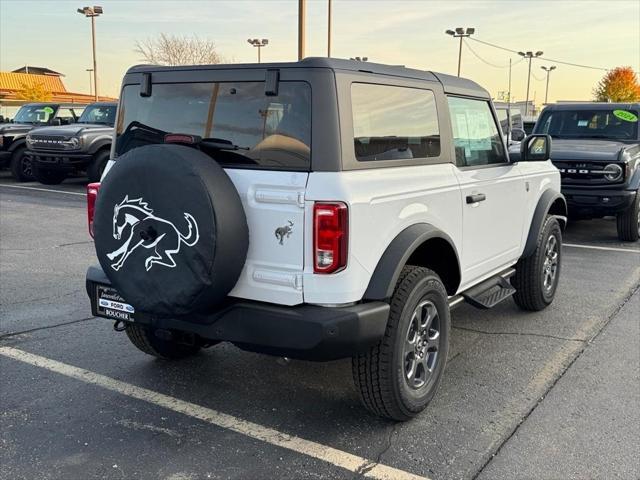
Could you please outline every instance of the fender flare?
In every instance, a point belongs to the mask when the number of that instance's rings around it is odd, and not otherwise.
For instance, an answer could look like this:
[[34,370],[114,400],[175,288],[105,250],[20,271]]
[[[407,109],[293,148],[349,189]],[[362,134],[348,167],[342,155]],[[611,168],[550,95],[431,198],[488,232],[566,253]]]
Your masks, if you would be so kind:
[[22,137],[15,141],[10,144],[8,151],[12,153],[16,151],[16,150],[22,147],[26,147],[26,136]]
[[555,201],[560,200],[563,207],[563,213],[556,215],[561,218],[563,224],[566,225],[567,211],[567,206],[565,198],[561,193],[548,189],[542,194],[535,209],[528,235],[521,258],[525,258],[533,254],[536,248],[539,234],[543,226],[545,219]]
[[458,252],[453,241],[447,234],[430,224],[421,223],[409,226],[398,234],[387,247],[379,261],[372,275],[367,288],[363,296],[364,300],[381,300],[385,301],[392,297],[395,286],[402,270],[414,252],[425,242],[431,239],[438,238],[444,240],[450,245],[456,256],[458,272],[460,276],[460,262]]
[[100,150],[108,146],[110,150],[111,146],[112,139],[113,138],[109,137],[108,138],[104,138],[96,141],[93,143],[88,151],[89,154],[94,155]]

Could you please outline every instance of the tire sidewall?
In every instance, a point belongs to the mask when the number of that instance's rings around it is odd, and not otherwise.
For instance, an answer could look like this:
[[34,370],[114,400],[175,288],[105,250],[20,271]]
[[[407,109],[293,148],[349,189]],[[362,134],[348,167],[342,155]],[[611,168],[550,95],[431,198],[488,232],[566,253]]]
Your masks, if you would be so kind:
[[[536,271],[538,286],[543,302],[547,305],[551,304],[554,298],[558,287],[562,266],[562,235],[559,223],[554,217],[549,217],[546,221],[544,226],[538,247],[538,261],[536,267]],[[556,237],[558,248],[558,262],[553,287],[549,290],[545,289],[544,284],[543,270],[546,253],[546,246],[548,240],[552,235]]]
[[[397,334],[394,340],[393,352],[393,370],[395,393],[399,400],[398,404],[405,407],[407,416],[412,416],[416,413],[422,411],[431,400],[435,394],[442,378],[448,353],[450,326],[450,315],[446,291],[439,278],[436,274],[429,273],[423,277],[416,283],[403,307],[398,323]],[[414,310],[422,300],[430,300],[436,306],[440,322],[440,350],[435,370],[428,382],[419,389],[411,389],[404,378],[404,343]]]
[[105,168],[110,156],[110,150],[99,150],[95,155],[87,169],[87,176],[90,182],[98,182],[100,181]]
[[[33,161],[27,158],[26,153],[26,147],[23,146],[16,149],[13,154],[11,158],[11,171],[14,178],[19,181],[28,181],[33,179]],[[23,170],[23,165],[26,161],[31,162],[32,168],[32,175],[25,174]]]

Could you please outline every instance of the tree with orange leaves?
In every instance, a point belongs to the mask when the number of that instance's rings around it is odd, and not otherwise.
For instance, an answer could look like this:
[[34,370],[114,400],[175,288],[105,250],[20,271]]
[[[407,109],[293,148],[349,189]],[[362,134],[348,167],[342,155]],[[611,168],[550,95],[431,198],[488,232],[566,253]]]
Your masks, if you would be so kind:
[[596,101],[611,102],[633,102],[640,101],[640,83],[636,74],[631,67],[617,67],[606,74],[599,82],[594,90],[594,93]]

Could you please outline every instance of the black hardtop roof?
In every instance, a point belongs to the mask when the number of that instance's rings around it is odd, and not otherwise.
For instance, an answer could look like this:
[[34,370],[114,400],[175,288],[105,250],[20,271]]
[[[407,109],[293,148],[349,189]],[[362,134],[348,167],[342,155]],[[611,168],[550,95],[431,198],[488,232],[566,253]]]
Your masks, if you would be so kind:
[[477,83],[467,79],[440,73],[409,68],[402,65],[390,65],[361,61],[320,57],[309,57],[297,62],[226,64],[182,66],[138,65],[129,68],[126,74],[133,73],[172,71],[248,69],[321,68],[325,68],[340,71],[362,72],[377,75],[382,75],[437,82],[441,83],[445,91],[451,93],[489,98],[489,93]]
[[80,103],[58,102],[30,102],[22,105],[23,106],[45,106],[68,107],[85,107],[90,104]]
[[101,101],[99,102],[94,102],[87,105],[85,106],[116,106],[117,108],[117,102]]
[[545,107],[545,110],[595,110],[634,109],[640,110],[640,103],[636,102],[623,103],[623,102],[618,103],[598,102],[577,102],[575,103],[569,102],[559,103],[549,105]]

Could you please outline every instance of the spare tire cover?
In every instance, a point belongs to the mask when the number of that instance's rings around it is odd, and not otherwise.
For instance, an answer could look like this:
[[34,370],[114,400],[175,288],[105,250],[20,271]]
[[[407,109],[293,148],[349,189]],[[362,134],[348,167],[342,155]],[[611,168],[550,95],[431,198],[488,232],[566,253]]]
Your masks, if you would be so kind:
[[206,312],[226,297],[237,281],[246,260],[249,238],[245,213],[235,186],[217,162],[199,150],[186,146],[162,144],[136,148],[119,157],[109,172],[99,191],[94,218],[94,232],[96,253],[103,270],[122,297],[138,311],[161,316],[178,316]]

